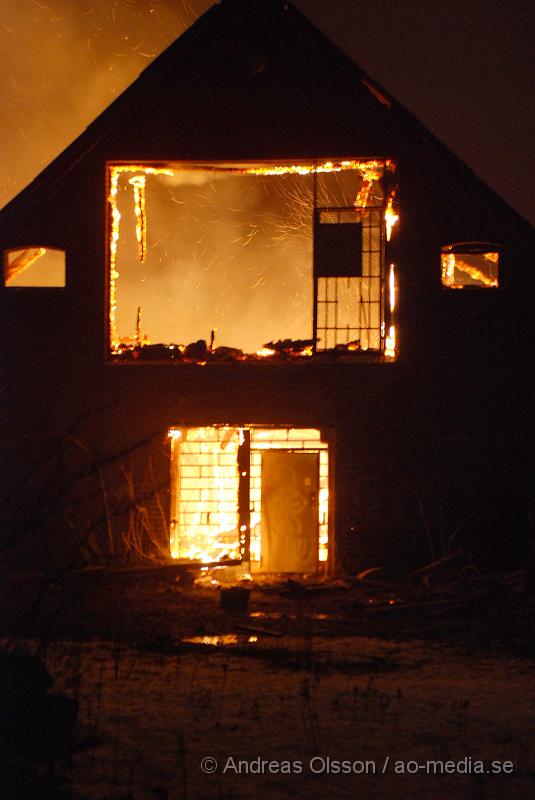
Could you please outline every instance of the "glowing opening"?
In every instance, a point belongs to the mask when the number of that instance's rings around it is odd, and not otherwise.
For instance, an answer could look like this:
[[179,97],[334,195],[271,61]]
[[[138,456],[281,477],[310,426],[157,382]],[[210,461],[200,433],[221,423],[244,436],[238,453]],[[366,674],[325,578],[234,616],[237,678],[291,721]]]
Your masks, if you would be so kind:
[[500,250],[498,246],[486,243],[464,243],[450,245],[441,249],[441,280],[443,286],[451,289],[478,288],[488,289],[499,287],[500,255]]
[[4,281],[6,287],[66,287],[66,255],[64,251],[46,247],[40,246],[9,250],[4,253]]
[[[122,164],[109,166],[109,308],[111,352],[116,359],[167,359],[186,363],[311,357],[316,349],[333,352],[345,343],[347,351],[359,349],[383,350],[381,284],[384,269],[382,249],[383,233],[394,225],[391,193],[387,209],[383,186],[384,173],[394,170],[393,162],[381,160],[348,160],[295,164],[180,164],[166,165]],[[313,210],[320,207],[351,210],[362,230],[362,264],[356,265],[355,277],[332,289],[330,276],[325,278],[324,314],[314,340],[312,298],[314,233]],[[342,338],[331,334],[330,312],[342,319]],[[359,348],[348,346],[359,340]]]
[[[243,428],[215,426],[200,428],[171,428],[168,434],[171,444],[171,522],[170,549],[172,558],[199,563],[221,563],[244,560],[243,534],[249,528],[249,552],[252,571],[312,571],[328,560],[329,538],[329,450],[318,429],[270,428]],[[274,469],[281,470],[281,458],[274,465],[271,453],[283,454],[283,466],[287,473],[286,483],[267,486]],[[245,488],[248,517],[246,525],[240,517],[239,497]],[[248,433],[247,465],[238,452],[246,440],[244,432]]]

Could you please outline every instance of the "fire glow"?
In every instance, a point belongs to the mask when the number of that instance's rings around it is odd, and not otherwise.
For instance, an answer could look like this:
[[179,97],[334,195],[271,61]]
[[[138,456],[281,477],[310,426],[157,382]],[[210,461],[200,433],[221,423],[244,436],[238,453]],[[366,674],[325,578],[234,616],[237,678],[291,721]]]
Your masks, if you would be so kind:
[[136,237],[138,242],[139,254],[139,258],[140,262],[144,262],[146,258],[146,204],[145,200],[146,178],[146,174],[133,176],[128,182],[133,186],[134,194],[134,201],[136,221]]
[[[369,161],[347,160],[345,161],[336,162],[328,161],[320,164],[304,165],[276,165],[245,168],[241,170],[244,174],[273,176],[290,174],[305,175],[340,172],[349,170],[357,171],[361,174],[365,181],[370,183],[374,180],[378,180],[382,177],[384,170],[384,163],[376,160]],[[356,202],[355,205],[365,205],[365,203],[360,203]]]
[[387,241],[390,242],[394,226],[399,222],[399,216],[394,209],[395,189],[389,195],[384,215],[385,219],[386,235]]
[[[154,175],[159,174],[172,175],[173,171],[168,168],[158,168],[139,165],[112,165],[110,169],[110,185],[108,199],[110,210],[109,262],[110,266],[109,288],[110,320],[110,340],[113,351],[117,351],[120,340],[117,331],[117,282],[119,275],[117,268],[117,253],[120,234],[121,213],[118,208],[117,200],[119,180],[122,173],[135,173],[139,178],[143,178],[143,199],[144,195],[146,175]],[[135,198],[136,232],[139,228],[138,244],[140,242],[140,254],[146,255],[146,245],[142,244],[145,227],[145,201],[141,206],[140,180],[134,185],[134,192],[138,192],[139,203]],[[142,219],[142,207],[143,209],[143,222]]]
[[[381,303],[372,299],[370,278],[379,280],[382,255],[372,267],[369,215],[376,215],[389,240],[398,218],[393,206],[394,192],[384,201],[383,176],[396,168],[392,161],[355,159],[299,164],[256,164],[160,165],[123,164],[110,166],[109,205],[109,310],[111,353],[122,358],[161,359],[204,365],[213,361],[224,361],[305,359],[315,356],[343,358],[344,354],[370,350],[384,353],[385,337],[383,322],[370,318],[371,302]],[[336,302],[344,305],[343,314],[353,315],[334,335],[310,334],[312,319],[307,271],[312,269],[312,211],[316,204],[355,208],[366,240],[366,272],[352,280],[351,289]],[[134,221],[137,263],[145,265],[143,271],[134,268],[130,218]],[[287,338],[268,340],[268,334],[280,332],[282,324]],[[148,247],[147,196],[150,190],[150,243]],[[213,332],[220,328],[222,344],[214,345]],[[170,302],[181,302],[180,313],[172,313]],[[240,175],[246,180],[258,179],[259,183],[240,183]],[[140,330],[141,309],[147,332]],[[149,183],[149,177],[163,177],[163,181]],[[121,294],[119,316],[118,286]],[[134,199],[128,204],[128,191]]]
[[390,325],[388,334],[385,339],[385,356],[392,359],[396,357],[396,329],[394,325]]
[[390,313],[393,314],[396,308],[396,298],[397,290],[396,286],[395,265],[391,263],[389,270],[389,305]]
[[45,247],[25,249],[13,260],[5,265],[5,282],[6,286],[13,284],[17,277],[21,275],[35,263],[39,259],[43,257],[47,252]]
[[[488,288],[497,288],[499,284],[498,279],[493,273],[497,269],[500,255],[496,252],[489,252],[474,254],[466,254],[464,258],[460,254],[452,252],[447,253],[443,252],[441,262],[442,284],[448,288],[461,289],[468,285],[482,286]],[[467,261],[468,257],[477,260],[478,266]],[[486,261],[489,267],[484,270]]]
[[[262,504],[262,454],[269,451],[316,452],[319,458],[319,465],[316,528],[317,562],[324,563],[328,556],[329,528],[329,457],[327,444],[321,440],[320,430],[314,429],[300,429],[238,428],[226,426],[214,426],[202,428],[171,428],[168,433],[171,444],[171,503],[172,513],[170,540],[171,557],[183,561],[203,564],[249,562],[254,571],[261,569],[262,554],[266,549],[266,541],[262,542],[262,536],[267,535]],[[239,497],[242,481],[247,481],[250,516],[249,525],[242,521],[239,508]],[[238,453],[245,441],[248,432],[248,460],[246,466]],[[246,542],[243,535],[249,526],[250,539]],[[292,495],[294,507],[297,499]],[[299,530],[298,524],[295,528],[296,535]]]
[[395,265],[391,264],[389,269],[388,290],[388,299],[391,323],[389,327],[388,334],[385,338],[385,357],[392,359],[396,358],[397,352],[396,329],[394,322],[394,315],[397,303],[397,290],[395,269]]

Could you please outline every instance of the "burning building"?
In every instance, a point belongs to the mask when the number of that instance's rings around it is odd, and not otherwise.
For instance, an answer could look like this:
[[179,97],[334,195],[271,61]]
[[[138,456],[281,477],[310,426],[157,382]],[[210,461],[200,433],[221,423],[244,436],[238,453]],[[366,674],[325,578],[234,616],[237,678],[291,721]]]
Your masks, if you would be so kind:
[[156,60],[63,154],[1,212],[4,445],[6,462],[4,547],[11,561],[31,559],[42,564],[158,556],[195,564],[242,564],[247,571],[311,573],[439,554],[463,531],[476,528],[480,546],[496,545],[505,535],[480,521],[496,518],[496,506],[522,508],[531,494],[530,381],[526,380],[533,334],[533,233],[530,227],[390,96],[307,21],[291,4],[274,0],[225,0],[212,8]]

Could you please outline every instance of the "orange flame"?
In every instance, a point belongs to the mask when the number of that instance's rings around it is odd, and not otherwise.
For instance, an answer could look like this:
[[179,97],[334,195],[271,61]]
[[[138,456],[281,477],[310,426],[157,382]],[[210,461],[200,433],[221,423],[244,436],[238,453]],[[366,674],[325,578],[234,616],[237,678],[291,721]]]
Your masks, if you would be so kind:
[[136,237],[138,244],[139,261],[143,263],[146,257],[146,203],[145,199],[146,181],[146,175],[136,175],[128,181],[133,186],[134,194],[134,199],[136,222]]
[[350,170],[360,171],[363,176],[372,174],[378,176],[374,179],[380,178],[383,173],[384,167],[383,162],[374,160],[369,161],[347,160],[337,162],[329,161],[318,164],[296,164],[274,165],[244,168],[243,172],[247,174],[273,176],[290,174],[307,175],[317,173],[325,173],[340,172]]
[[[120,228],[121,214],[118,207],[118,188],[120,175],[124,173],[141,173],[140,178],[150,175],[161,174],[172,176],[174,170],[167,168],[148,167],[134,164],[130,165],[114,165],[110,167],[110,188],[108,198],[110,210],[110,228],[109,251],[110,270],[109,281],[109,301],[110,305],[109,314],[110,338],[111,347],[113,352],[118,352],[120,341],[117,330],[117,282],[119,275],[117,268],[117,251],[120,234]],[[138,217],[136,203],[136,219]],[[136,187],[134,183],[134,192]]]
[[385,339],[385,356],[392,359],[396,358],[396,350],[397,346],[396,339],[396,329],[394,325],[389,326],[389,332]]
[[392,315],[396,308],[396,295],[397,293],[396,288],[395,265],[391,263],[389,273],[389,307]]
[[[441,266],[442,280],[442,284],[450,288],[463,288],[463,284],[455,283],[455,269],[467,275],[472,279],[480,283],[487,287],[496,288],[499,284],[497,278],[493,278],[477,268],[469,264],[457,255],[453,253],[442,254]],[[494,263],[498,263],[498,253],[485,253],[483,258]]]
[[399,220],[399,216],[394,209],[394,200],[396,191],[394,188],[388,198],[384,214],[387,241],[390,241],[393,229]]

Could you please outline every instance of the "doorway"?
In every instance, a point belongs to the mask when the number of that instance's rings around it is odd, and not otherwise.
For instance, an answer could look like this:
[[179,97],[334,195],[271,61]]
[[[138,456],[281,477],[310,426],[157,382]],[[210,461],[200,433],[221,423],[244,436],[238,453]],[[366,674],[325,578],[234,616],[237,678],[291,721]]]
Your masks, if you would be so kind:
[[172,557],[180,561],[201,564],[248,564],[251,572],[274,573],[311,573],[326,569],[331,541],[331,516],[329,504],[330,456],[329,444],[319,429],[256,426],[236,427],[215,425],[207,427],[191,427],[171,428],[168,435],[171,441],[171,497],[170,548]]

